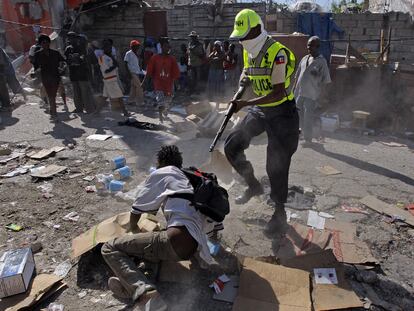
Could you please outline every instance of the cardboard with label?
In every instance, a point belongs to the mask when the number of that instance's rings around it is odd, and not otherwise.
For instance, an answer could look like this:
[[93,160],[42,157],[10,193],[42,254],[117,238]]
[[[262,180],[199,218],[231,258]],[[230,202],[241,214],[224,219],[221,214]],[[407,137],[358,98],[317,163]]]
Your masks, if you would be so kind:
[[261,311],[276,310],[283,311],[310,311],[312,306],[311,303],[310,290],[309,273],[305,271],[275,265],[262,262],[249,258],[245,258],[243,262],[243,269],[240,276],[239,291],[233,306],[233,311],[252,311],[250,310]]

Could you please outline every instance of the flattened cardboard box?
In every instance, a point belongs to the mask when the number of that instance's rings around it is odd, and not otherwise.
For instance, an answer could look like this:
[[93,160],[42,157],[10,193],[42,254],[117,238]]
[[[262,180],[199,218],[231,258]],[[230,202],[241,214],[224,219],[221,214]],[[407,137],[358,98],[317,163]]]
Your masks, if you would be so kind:
[[8,297],[25,292],[29,286],[34,270],[35,265],[32,252],[30,248],[22,248],[5,252],[3,256],[0,259],[0,298]]
[[243,263],[243,269],[240,278],[240,285],[238,295],[233,306],[233,311],[267,311],[271,310],[288,311],[310,311],[312,307],[310,293],[310,281],[308,272],[276,265],[260,262],[250,258],[246,258]]
[[[72,248],[71,259],[75,258],[93,249],[98,244],[107,242],[115,238],[130,234],[129,229],[130,212],[124,212],[126,213],[121,213],[103,221],[97,225],[96,225],[84,233],[72,240]],[[159,224],[154,222],[155,216],[143,213],[137,227],[142,231],[140,232],[146,232],[159,230]]]
[[[310,272],[312,277],[312,294],[314,311],[337,310],[349,308],[356,308],[363,307],[363,304],[359,298],[354,292],[345,277],[345,274],[343,266],[335,257],[332,250],[330,249],[321,252],[300,256],[285,260],[281,260],[281,264],[288,267],[304,270]],[[316,284],[313,273],[314,268],[335,268],[338,280],[338,285]]]

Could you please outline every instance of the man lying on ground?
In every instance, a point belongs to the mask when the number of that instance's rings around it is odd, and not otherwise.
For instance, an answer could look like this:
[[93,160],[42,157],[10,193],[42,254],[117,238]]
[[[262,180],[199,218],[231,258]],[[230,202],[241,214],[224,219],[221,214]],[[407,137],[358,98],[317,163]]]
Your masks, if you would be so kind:
[[154,285],[149,283],[146,277],[137,267],[132,257],[136,257],[143,261],[156,262],[165,260],[172,261],[188,260],[195,255],[208,264],[215,263],[208,250],[206,233],[210,224],[208,218],[192,206],[189,200],[171,196],[182,194],[193,194],[194,190],[189,180],[181,169],[183,161],[180,151],[176,146],[163,146],[158,153],[158,167],[139,187],[138,196],[132,207],[130,220],[131,232],[138,232],[137,224],[142,213],[156,213],[161,206],[167,222],[167,229],[159,232],[138,233],[117,238],[103,245],[102,254],[104,259],[116,276],[109,279],[108,284],[109,289],[118,297],[135,301],[145,299],[145,294],[154,290]]

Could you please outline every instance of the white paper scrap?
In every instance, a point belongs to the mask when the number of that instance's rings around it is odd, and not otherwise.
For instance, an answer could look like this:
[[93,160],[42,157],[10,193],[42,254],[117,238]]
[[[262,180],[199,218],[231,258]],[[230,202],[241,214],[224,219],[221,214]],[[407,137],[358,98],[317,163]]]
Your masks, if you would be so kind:
[[338,284],[338,281],[336,272],[335,268],[315,268],[314,271],[315,283],[318,284]]
[[94,134],[87,137],[88,140],[93,140],[104,141],[110,138],[111,137],[113,136],[111,135],[98,134]]
[[335,216],[325,212],[319,212],[319,214],[318,212],[319,216],[324,217],[322,218],[334,219],[335,217]]
[[321,230],[323,230],[325,225],[325,218],[322,217],[318,215],[318,212],[314,211],[309,211],[307,223],[308,226]]

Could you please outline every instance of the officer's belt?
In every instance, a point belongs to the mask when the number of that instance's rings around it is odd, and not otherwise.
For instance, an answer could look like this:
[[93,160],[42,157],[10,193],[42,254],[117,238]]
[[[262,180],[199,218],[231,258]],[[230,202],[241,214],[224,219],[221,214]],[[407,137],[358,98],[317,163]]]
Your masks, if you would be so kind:
[[249,76],[270,76],[272,72],[272,68],[266,68],[254,67],[250,67],[245,69],[244,69],[246,74]]

